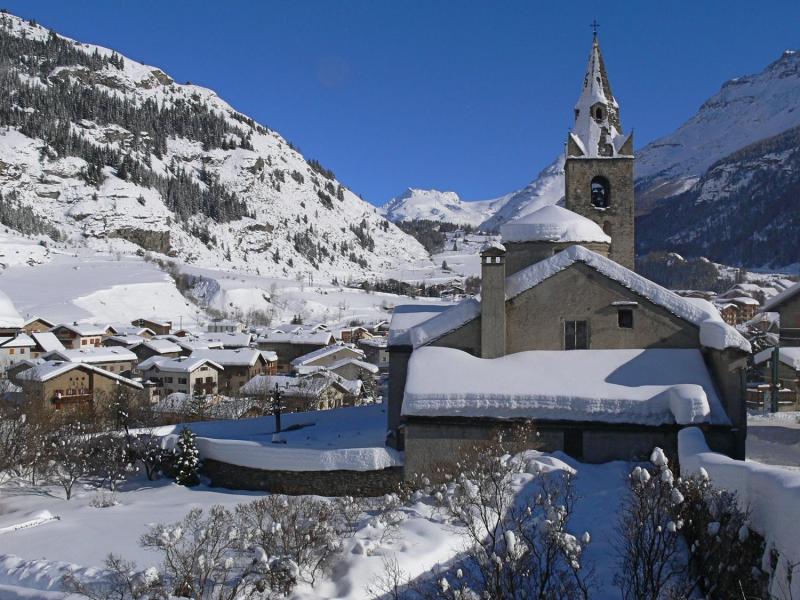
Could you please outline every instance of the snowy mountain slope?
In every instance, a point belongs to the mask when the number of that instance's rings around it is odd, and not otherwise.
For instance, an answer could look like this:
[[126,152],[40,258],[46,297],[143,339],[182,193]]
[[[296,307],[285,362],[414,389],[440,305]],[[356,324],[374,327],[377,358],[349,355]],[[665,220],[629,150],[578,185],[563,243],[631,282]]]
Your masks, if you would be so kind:
[[390,221],[397,222],[413,220],[428,220],[470,225],[484,231],[494,232],[504,223],[514,218],[526,215],[544,206],[560,202],[563,197],[564,183],[563,174],[564,158],[562,154],[550,165],[540,172],[536,179],[524,188],[492,200],[463,201],[455,192],[444,192],[410,188],[381,207],[381,211]]
[[661,200],[687,190],[713,163],[746,146],[800,125],[800,52],[786,51],[782,56],[757,74],[735,78],[723,84],[719,92],[707,100],[694,115],[673,133],[651,143],[638,151],[636,160],[637,194],[637,212],[647,212]]
[[800,262],[800,247],[796,242],[800,234],[800,126],[778,135],[755,143],[733,153],[711,166],[690,189],[657,206],[648,214],[640,216],[637,221],[637,250],[640,255],[655,250],[671,250],[690,256],[705,256],[713,260],[739,266],[786,270],[796,270]]
[[113,237],[124,241],[115,246],[129,252],[143,249],[175,256],[185,262],[284,277],[313,272],[328,278],[362,277],[387,270],[400,261],[424,260],[428,255],[419,244],[382,217],[376,209],[353,194],[316,161],[307,161],[283,137],[237,112],[211,90],[190,84],[178,85],[162,71],[122,57],[111,50],[75,42],[6,13],[0,19],[0,54],[9,68],[0,75],[0,222],[28,234],[45,234],[76,244],[105,249]]

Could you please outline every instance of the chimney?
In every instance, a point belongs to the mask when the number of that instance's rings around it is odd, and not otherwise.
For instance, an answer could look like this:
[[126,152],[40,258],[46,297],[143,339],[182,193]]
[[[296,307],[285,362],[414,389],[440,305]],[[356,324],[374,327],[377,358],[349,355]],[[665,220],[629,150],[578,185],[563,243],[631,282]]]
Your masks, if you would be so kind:
[[498,242],[488,242],[481,251],[481,358],[496,358],[504,355],[506,348],[505,275],[506,248]]

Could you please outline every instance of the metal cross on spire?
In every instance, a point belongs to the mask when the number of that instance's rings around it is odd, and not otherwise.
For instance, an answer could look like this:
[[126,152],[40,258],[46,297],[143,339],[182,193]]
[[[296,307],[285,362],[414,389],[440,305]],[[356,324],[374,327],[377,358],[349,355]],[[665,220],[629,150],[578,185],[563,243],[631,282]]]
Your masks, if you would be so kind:
[[590,25],[592,28],[594,37],[597,37],[598,30],[600,25],[595,18]]

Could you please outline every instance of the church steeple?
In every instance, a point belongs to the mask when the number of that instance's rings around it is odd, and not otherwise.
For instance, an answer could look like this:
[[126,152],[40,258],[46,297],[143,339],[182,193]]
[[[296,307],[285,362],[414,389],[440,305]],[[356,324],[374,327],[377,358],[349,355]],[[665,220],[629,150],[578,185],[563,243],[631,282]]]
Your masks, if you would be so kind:
[[604,62],[595,28],[593,40],[582,88],[581,94],[575,106],[575,120],[568,146],[568,156],[607,157],[623,154],[632,154],[632,147],[623,148],[630,137],[622,134],[618,103],[613,94]]

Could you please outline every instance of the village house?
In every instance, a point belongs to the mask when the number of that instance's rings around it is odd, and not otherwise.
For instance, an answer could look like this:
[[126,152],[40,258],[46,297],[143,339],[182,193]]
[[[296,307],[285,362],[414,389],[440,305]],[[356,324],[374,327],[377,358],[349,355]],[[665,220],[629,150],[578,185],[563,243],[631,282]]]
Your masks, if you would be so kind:
[[176,357],[182,355],[182,348],[177,344],[166,339],[150,339],[132,345],[128,349],[135,354],[139,362],[143,361],[154,356]]
[[762,309],[765,312],[777,312],[779,315],[780,331],[780,346],[800,346],[800,282],[769,299],[764,305]]
[[595,36],[581,96],[575,108],[575,126],[567,137],[564,207],[547,207],[501,226],[502,243],[488,243],[481,253],[481,299],[467,299],[455,305],[398,307],[391,321],[388,347],[390,358],[388,416],[389,444],[405,449],[405,473],[434,473],[438,467],[450,468],[468,452],[503,431],[518,431],[518,425],[532,425],[535,433],[520,434],[519,442],[535,444],[545,451],[561,450],[585,462],[646,458],[656,445],[676,454],[678,430],[688,425],[701,425],[713,450],[743,459],[746,433],[745,372],[750,345],[706,300],[682,297],[633,272],[634,240],[633,139],[621,130],[618,103],[614,100]]
[[296,372],[301,373],[310,372],[318,368],[326,367],[343,359],[354,359],[363,360],[365,356],[364,352],[354,346],[338,343],[323,347],[298,357],[291,362],[292,369]]
[[360,326],[350,326],[352,327],[341,328],[333,332],[336,339],[344,343],[350,343],[354,344],[363,339],[372,337],[372,335],[367,328]]
[[29,334],[34,333],[38,333],[50,331],[56,324],[38,316],[31,316],[22,324],[22,331]]
[[0,337],[0,368],[5,369],[19,361],[31,358],[36,347],[36,343],[33,338],[24,333],[19,333],[12,337]]
[[89,364],[56,360],[40,362],[17,374],[15,379],[22,388],[24,397],[36,407],[46,409],[61,409],[67,407],[87,407],[98,401],[109,398],[123,390],[141,394],[143,386],[139,383]]
[[730,302],[723,303],[714,303],[724,322],[730,325],[736,325],[739,321],[739,308],[737,304]]
[[325,330],[311,331],[300,330],[290,333],[286,333],[278,331],[273,331],[257,338],[256,342],[259,349],[274,351],[278,357],[278,372],[285,373],[290,372],[293,360],[314,351],[335,343],[335,339],[331,333]]
[[[777,366],[778,384],[780,388],[791,390],[795,396],[795,401],[798,400],[797,396],[800,392],[800,346],[782,347],[778,348],[778,358],[779,362]],[[767,348],[754,356],[753,361],[756,366],[760,368],[764,381],[771,383],[772,379],[772,371],[773,367],[772,363],[774,350],[773,348]]]
[[138,338],[138,342],[142,339],[150,339],[156,336],[156,333],[151,329],[147,327],[142,327],[134,325],[108,325],[108,332],[110,336],[123,337],[130,336],[134,338]]
[[198,335],[195,339],[208,344],[221,344],[223,348],[229,349],[242,348],[249,348],[253,342],[253,335],[248,332],[233,332],[211,333],[207,332]]
[[172,321],[160,319],[153,317],[149,318],[142,318],[136,319],[131,322],[131,325],[142,328],[146,328],[153,332],[156,335],[165,335],[170,333],[172,328]]
[[738,296],[730,299],[730,302],[737,306],[738,312],[736,324],[747,322],[753,318],[759,310],[760,304],[756,299],[746,296]]
[[239,333],[244,331],[244,324],[239,321],[228,319],[218,319],[212,321],[207,324],[206,329],[207,333]]
[[238,348],[234,349],[214,349],[196,350],[192,352],[191,357],[208,359],[225,368],[219,375],[218,393],[230,396],[238,395],[241,387],[257,375],[274,375],[277,371],[277,365],[278,359],[274,352],[264,351],[252,348]]
[[98,347],[89,346],[79,349],[72,349],[54,350],[41,356],[48,361],[56,360],[89,364],[112,373],[123,374],[128,374],[132,372],[138,361],[136,355],[128,349],[117,347]]
[[389,354],[387,349],[388,341],[388,337],[384,336],[377,336],[369,338],[365,338],[358,341],[357,345],[365,354],[365,360],[370,363],[378,367],[384,371],[388,370],[389,362]]
[[156,402],[174,393],[179,393],[191,396],[217,394],[219,377],[223,369],[222,365],[208,359],[196,357],[185,357],[171,358],[159,356],[154,356],[144,361],[137,366],[143,382],[154,384],[150,387],[151,401]]
[[103,338],[107,333],[106,328],[93,325],[87,325],[75,323],[71,324],[60,324],[55,326],[51,331],[63,345],[66,349],[80,349],[89,346],[100,346]]
[[281,375],[270,376],[262,375],[256,376],[241,387],[241,395],[261,401],[264,406],[269,406],[269,399],[276,387],[281,391],[283,412],[304,412],[314,410],[326,410],[354,405],[361,394],[361,381],[348,381],[332,373],[325,371],[320,371],[296,377]]

